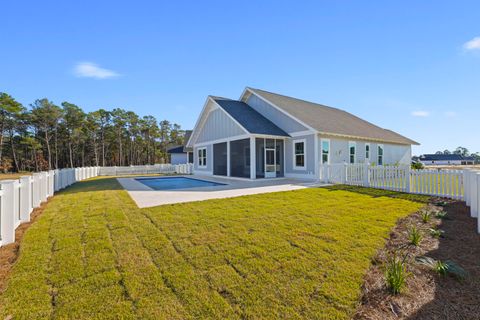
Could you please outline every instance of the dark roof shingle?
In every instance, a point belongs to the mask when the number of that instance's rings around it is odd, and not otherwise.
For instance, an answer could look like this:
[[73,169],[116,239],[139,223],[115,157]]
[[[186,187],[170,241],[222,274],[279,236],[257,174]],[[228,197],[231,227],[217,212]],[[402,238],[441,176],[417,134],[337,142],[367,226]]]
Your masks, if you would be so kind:
[[269,120],[245,103],[240,101],[217,97],[212,97],[218,105],[250,133],[255,134],[282,136],[288,137],[289,135]]

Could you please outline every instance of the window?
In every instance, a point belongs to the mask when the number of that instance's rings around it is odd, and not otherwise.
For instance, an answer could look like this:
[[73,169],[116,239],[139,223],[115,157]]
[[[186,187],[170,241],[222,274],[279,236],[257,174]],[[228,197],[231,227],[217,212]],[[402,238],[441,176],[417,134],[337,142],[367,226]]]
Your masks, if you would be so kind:
[[306,155],[305,148],[305,140],[295,140],[294,143],[294,169],[305,169],[305,153]]
[[366,143],[368,144],[365,144],[365,162],[368,162],[370,158],[370,144]]
[[383,145],[378,145],[378,165],[383,165]]
[[207,166],[206,159],[206,149],[205,147],[203,148],[199,148],[198,151],[198,166],[201,167],[205,167]]
[[351,164],[355,163],[356,159],[356,143],[354,142],[349,142],[349,161]]
[[321,143],[321,163],[324,164],[322,163],[328,164],[329,162],[330,144],[330,140],[323,140],[322,138]]

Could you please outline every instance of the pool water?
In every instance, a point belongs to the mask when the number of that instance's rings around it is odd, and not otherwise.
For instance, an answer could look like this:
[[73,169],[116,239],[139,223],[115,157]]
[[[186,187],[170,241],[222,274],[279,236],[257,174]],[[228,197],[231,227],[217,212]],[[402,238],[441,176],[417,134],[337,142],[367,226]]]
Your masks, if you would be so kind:
[[182,177],[170,177],[166,178],[136,178],[136,180],[145,185],[155,190],[169,190],[182,189],[204,187],[208,187],[224,185],[225,184],[206,181],[197,179]]

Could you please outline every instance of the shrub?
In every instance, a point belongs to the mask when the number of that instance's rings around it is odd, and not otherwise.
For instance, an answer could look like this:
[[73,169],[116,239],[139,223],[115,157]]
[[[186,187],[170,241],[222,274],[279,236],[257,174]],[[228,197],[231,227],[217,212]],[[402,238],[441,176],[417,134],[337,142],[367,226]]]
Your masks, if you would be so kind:
[[423,256],[415,258],[418,263],[426,266],[438,274],[444,276],[450,274],[454,276],[459,279],[463,279],[467,277],[467,272],[453,261],[447,260],[446,261],[436,260],[430,257]]
[[409,275],[406,267],[405,258],[401,259],[395,254],[387,261],[385,275],[386,285],[389,290],[392,294],[398,294],[402,292],[406,284],[406,280]]
[[426,223],[430,221],[431,216],[431,212],[429,211],[422,211],[421,214],[421,216],[423,223]]
[[423,237],[419,229],[418,229],[414,226],[410,228],[408,232],[408,239],[410,244],[416,246],[418,246],[420,243]]
[[444,232],[443,230],[430,228],[429,230],[432,237],[437,238],[439,238],[443,236]]
[[438,211],[435,213],[435,217],[438,219],[445,219],[447,215],[447,212],[443,211]]
[[413,162],[411,165],[411,169],[418,170],[423,169],[424,167],[424,165],[420,162]]

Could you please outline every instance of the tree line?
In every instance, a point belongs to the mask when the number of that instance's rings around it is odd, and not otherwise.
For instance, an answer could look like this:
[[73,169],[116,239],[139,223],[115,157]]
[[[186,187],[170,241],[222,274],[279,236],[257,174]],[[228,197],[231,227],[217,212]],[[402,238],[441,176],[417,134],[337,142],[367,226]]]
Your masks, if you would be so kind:
[[38,171],[69,167],[86,166],[120,166],[154,164],[168,162],[167,148],[171,145],[178,145],[183,143],[185,133],[178,124],[171,123],[167,120],[157,121],[155,117],[149,115],[141,117],[134,112],[118,108],[111,110],[100,109],[90,112],[85,112],[81,107],[66,101],[58,105],[45,98],[36,100],[26,108],[9,94],[0,92],[0,170],[4,172],[11,171]]
[[480,163],[480,152],[472,153],[467,148],[459,146],[454,150],[451,151],[447,149],[443,151],[438,151],[434,154],[442,154],[446,155],[453,154],[458,154],[464,156],[469,156],[473,158],[476,164]]

